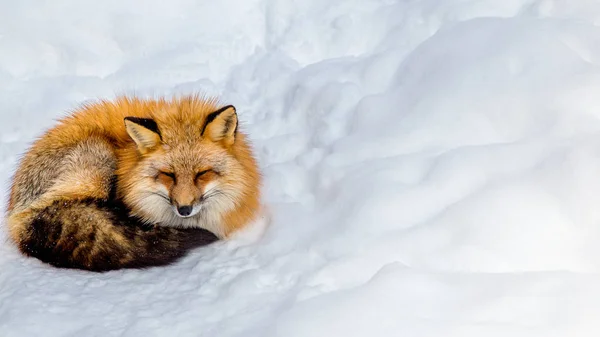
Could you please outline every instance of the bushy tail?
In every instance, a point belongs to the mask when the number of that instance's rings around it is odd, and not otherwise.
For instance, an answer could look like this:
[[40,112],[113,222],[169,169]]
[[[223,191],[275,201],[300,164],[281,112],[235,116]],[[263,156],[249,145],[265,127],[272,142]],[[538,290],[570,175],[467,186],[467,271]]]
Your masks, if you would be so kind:
[[85,200],[83,201],[60,201],[38,211],[26,228],[19,243],[20,250],[27,255],[32,256],[57,267],[83,269],[93,271],[105,271],[123,268],[142,268],[169,264],[184,256],[190,249],[211,243],[217,239],[212,233],[201,229],[183,229],[158,226],[147,226],[128,216],[123,206],[98,200]]

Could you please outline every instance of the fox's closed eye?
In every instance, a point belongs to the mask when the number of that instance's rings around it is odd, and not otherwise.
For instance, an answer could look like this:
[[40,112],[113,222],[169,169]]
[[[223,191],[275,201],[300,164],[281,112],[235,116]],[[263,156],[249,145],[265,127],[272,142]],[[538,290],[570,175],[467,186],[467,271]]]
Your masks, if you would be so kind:
[[175,180],[175,174],[173,172],[159,171],[159,175],[161,175],[171,178],[173,180]]
[[201,171],[196,174],[195,179],[197,179],[201,177],[207,173],[211,172],[212,170],[210,169],[205,170]]

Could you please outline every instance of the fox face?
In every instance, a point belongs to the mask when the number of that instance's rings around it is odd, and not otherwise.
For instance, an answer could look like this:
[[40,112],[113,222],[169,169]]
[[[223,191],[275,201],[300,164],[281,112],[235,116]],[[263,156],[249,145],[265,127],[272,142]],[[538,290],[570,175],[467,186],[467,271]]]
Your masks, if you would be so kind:
[[200,227],[210,230],[218,236],[224,236],[223,217],[244,203],[244,198],[251,193],[251,183],[257,179],[244,165],[245,156],[235,146],[237,134],[237,115],[233,106],[228,106],[207,115],[203,121],[199,123],[164,120],[158,122],[152,119],[129,117],[125,118],[126,131],[135,143],[136,150],[122,154],[124,165],[117,170],[119,188],[122,199],[130,207],[132,214],[150,223],[181,227]]
[[150,189],[169,204],[174,215],[183,218],[194,217],[202,211],[208,214],[212,211],[216,213],[222,213],[234,207],[232,201],[236,200],[240,186],[236,186],[236,181],[239,169],[234,161],[227,157],[227,152],[216,148],[211,148],[210,144],[205,144],[199,149],[187,146],[180,146],[154,154],[148,158],[147,172],[150,173],[148,181]]

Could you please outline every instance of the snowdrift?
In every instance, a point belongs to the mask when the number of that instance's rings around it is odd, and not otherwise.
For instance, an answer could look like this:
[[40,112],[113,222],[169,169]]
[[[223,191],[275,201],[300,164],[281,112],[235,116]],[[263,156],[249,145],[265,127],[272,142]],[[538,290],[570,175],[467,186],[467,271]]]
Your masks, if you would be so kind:
[[176,265],[142,271],[121,271],[102,274],[57,270],[19,255],[0,230],[0,336],[418,336],[597,336],[600,309],[600,114],[600,3],[590,0],[423,0],[419,1],[357,0],[342,1],[236,0],[197,3],[190,1],[85,2],[65,0],[43,3],[29,0],[0,3],[0,171],[5,191],[20,153],[61,115],[87,100],[127,93],[143,96],[174,95],[200,91],[216,95],[237,107],[242,127],[250,135],[265,175],[265,199],[273,218],[264,232],[244,233],[234,240],[199,249]]

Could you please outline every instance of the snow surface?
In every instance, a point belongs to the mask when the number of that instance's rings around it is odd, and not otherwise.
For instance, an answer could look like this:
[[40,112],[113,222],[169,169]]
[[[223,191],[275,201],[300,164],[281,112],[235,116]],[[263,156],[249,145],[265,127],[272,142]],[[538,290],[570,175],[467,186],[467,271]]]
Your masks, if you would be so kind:
[[127,93],[155,96],[202,91],[223,96],[223,101],[237,106],[244,128],[251,136],[265,176],[265,200],[273,219],[263,235],[254,239],[249,235],[201,249],[171,267],[97,274],[53,269],[34,260],[21,257],[0,232],[0,293],[0,337],[27,336],[437,336],[597,336],[600,332],[600,103],[600,3],[595,0],[289,0],[157,1],[4,0],[0,2],[0,175],[6,191],[19,154],[58,117],[87,100]]

